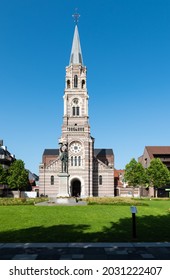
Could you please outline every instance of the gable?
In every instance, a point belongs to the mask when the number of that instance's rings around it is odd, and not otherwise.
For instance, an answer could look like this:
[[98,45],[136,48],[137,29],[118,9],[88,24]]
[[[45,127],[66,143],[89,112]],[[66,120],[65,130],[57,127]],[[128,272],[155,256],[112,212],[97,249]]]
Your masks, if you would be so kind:
[[114,157],[113,150],[111,149],[94,149],[94,157],[101,161],[102,162],[106,165],[113,166],[114,162]]

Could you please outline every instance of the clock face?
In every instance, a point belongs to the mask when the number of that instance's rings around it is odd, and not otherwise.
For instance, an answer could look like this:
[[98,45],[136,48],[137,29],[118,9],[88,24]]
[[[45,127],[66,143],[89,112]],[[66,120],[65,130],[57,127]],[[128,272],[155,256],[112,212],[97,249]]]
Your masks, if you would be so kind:
[[78,104],[78,98],[74,98],[73,101],[74,104]]
[[70,147],[70,151],[76,154],[80,152],[82,148],[81,144],[78,142],[73,142]]

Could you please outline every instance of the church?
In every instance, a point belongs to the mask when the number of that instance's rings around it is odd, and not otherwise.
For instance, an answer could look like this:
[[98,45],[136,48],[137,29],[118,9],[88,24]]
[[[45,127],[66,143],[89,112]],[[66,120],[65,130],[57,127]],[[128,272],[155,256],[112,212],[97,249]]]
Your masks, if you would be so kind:
[[39,195],[46,195],[49,197],[67,197],[72,196],[76,197],[105,196],[114,196],[114,154],[112,149],[98,148],[94,148],[95,139],[91,136],[88,109],[89,96],[87,89],[87,69],[83,62],[80,40],[77,22],[76,22],[73,39],[69,64],[66,68],[65,83],[65,87],[63,101],[64,104],[63,117],[61,136],[56,144],[59,149],[45,149],[42,158],[42,162],[39,167]]

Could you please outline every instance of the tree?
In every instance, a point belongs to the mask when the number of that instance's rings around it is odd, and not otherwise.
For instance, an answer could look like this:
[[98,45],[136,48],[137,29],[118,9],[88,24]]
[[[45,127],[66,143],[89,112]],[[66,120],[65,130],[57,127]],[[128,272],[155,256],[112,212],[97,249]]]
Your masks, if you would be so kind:
[[147,181],[147,176],[144,168],[141,163],[137,162],[134,158],[125,166],[125,171],[124,178],[126,182],[127,182],[129,186],[133,187],[133,197],[134,195],[134,188],[137,187],[141,186],[146,185]]
[[24,167],[24,162],[21,160],[17,160],[13,162],[9,168],[8,173],[9,171],[8,183],[8,187],[12,189],[25,190],[26,188],[29,184],[28,176],[28,172]]
[[155,158],[153,159],[152,159],[149,166],[146,171],[148,176],[150,186],[159,188],[165,186],[170,183],[170,171],[168,169],[162,162],[159,158]]
[[7,183],[8,171],[6,169],[5,170],[1,164],[0,165],[0,184],[2,185],[6,185]]

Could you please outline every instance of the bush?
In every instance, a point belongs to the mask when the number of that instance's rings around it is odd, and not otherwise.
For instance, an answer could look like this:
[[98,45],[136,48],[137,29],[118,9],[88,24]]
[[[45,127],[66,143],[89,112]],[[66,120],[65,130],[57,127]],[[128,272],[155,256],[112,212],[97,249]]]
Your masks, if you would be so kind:
[[16,205],[34,205],[35,203],[44,202],[42,201],[46,201],[49,199],[45,198],[0,198],[0,206]]
[[89,198],[84,199],[87,201],[88,205],[123,205],[121,206],[126,205],[124,206],[130,205],[134,205],[134,206],[138,205],[140,206],[145,205],[143,206],[148,206],[148,204],[142,200],[138,199],[129,198],[117,197],[93,197]]

